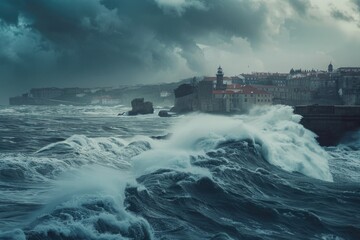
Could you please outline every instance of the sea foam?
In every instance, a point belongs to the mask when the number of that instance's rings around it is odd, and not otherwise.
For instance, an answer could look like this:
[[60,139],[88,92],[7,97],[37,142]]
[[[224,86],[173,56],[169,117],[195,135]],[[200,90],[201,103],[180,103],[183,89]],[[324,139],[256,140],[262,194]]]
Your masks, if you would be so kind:
[[[190,154],[200,154],[213,149],[220,143],[230,140],[238,140],[247,139],[255,142],[261,145],[261,149],[263,156],[268,162],[285,170],[291,172],[299,172],[307,176],[327,181],[333,181],[332,176],[329,170],[328,161],[329,156],[323,148],[319,145],[315,139],[316,135],[303,127],[300,123],[301,116],[293,114],[293,109],[287,106],[277,105],[277,106],[258,108],[253,109],[248,115],[226,116],[219,116],[204,114],[192,114],[179,120],[170,131],[173,135],[169,140],[155,143],[152,150],[151,157],[147,157],[147,160],[140,155],[136,157],[138,162],[140,158],[145,161],[150,161],[149,159],[162,159],[165,153],[174,156],[169,159],[160,162],[168,165],[170,161],[177,163],[181,162],[179,158],[184,152]],[[151,153],[144,153],[148,155]]]

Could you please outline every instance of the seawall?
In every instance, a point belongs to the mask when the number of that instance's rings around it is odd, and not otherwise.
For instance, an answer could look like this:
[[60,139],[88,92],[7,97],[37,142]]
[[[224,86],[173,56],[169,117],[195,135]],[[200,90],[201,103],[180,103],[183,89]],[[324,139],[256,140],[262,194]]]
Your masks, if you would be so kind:
[[360,106],[340,106],[311,105],[306,106],[294,106],[294,113],[301,115],[303,117],[300,123],[306,128],[312,131],[318,135],[317,139],[320,144],[324,146],[329,146],[338,144],[347,132],[354,131],[360,128]]

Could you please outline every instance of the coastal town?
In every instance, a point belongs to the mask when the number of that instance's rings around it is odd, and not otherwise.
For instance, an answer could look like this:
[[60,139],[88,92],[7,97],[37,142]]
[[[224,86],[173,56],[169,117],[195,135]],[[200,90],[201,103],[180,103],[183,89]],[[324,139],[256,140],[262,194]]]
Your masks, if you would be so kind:
[[160,106],[173,106],[172,111],[182,113],[197,111],[211,113],[243,113],[255,106],[280,104],[293,106],[304,105],[360,105],[360,67],[341,67],[336,69],[330,62],[326,70],[313,70],[292,69],[287,73],[254,72],[232,76],[226,76],[223,69],[220,65],[213,76],[195,77],[175,83],[134,86],[128,86],[120,88],[58,88],[54,87],[44,88],[34,88],[20,96],[9,98],[10,105],[57,105],[61,104],[76,105],[90,104],[95,105],[128,105],[133,98],[143,98]]
[[225,76],[223,69],[219,65],[215,77],[204,77],[198,81],[195,77],[191,83],[180,85],[175,91],[175,104],[173,110],[177,112],[187,112],[194,111],[223,113],[246,112],[254,106],[259,105],[265,105],[280,104],[293,106],[302,105],[360,105],[360,67],[342,67],[335,70],[331,62],[328,66],[328,71],[292,69],[287,73],[262,73],[242,74],[230,77]]

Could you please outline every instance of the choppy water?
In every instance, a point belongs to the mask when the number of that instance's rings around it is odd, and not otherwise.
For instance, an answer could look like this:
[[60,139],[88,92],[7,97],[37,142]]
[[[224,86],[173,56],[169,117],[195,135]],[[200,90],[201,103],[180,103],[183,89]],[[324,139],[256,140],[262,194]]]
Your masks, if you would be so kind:
[[[117,113],[125,110],[121,107],[74,107],[70,106],[28,107],[0,107],[0,239],[233,239],[360,239],[360,133],[354,133],[339,146],[324,149],[317,145],[313,134],[298,124],[300,117],[293,114],[291,108],[282,106],[254,110],[250,115],[229,117],[198,114],[176,118],[160,118],[155,115],[132,117],[116,117]],[[150,136],[160,136],[168,133],[173,133],[169,139],[154,139]]]

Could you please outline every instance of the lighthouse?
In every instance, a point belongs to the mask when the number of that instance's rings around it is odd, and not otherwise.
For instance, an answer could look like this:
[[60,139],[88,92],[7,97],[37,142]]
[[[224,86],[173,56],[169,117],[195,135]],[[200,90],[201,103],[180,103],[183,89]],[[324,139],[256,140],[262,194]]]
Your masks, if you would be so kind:
[[331,73],[333,72],[333,66],[331,62],[330,63],[328,66],[328,72]]
[[224,74],[222,69],[221,66],[219,66],[217,71],[216,78],[217,76],[216,83],[216,89],[218,90],[222,90],[226,88],[223,82],[223,80]]

